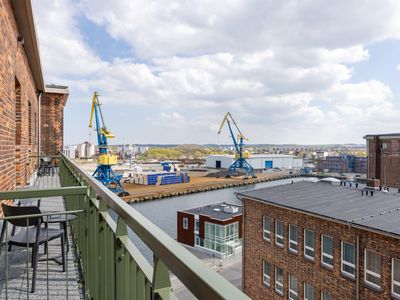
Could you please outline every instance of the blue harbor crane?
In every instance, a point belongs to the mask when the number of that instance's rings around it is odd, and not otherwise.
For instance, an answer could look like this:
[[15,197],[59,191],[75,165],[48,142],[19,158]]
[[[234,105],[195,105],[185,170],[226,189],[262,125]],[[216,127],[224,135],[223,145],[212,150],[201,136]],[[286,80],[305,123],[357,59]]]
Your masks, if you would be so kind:
[[98,143],[99,152],[98,163],[97,167],[95,171],[92,176],[104,184],[108,188],[112,191],[116,193],[120,196],[125,196],[130,195],[124,189],[120,181],[121,181],[122,175],[115,174],[111,167],[118,164],[118,157],[111,154],[108,146],[107,139],[116,137],[107,129],[105,124],[98,97],[99,96],[97,92],[94,92],[92,103],[91,114],[90,119],[89,128],[92,128],[93,116],[95,116],[96,128]]
[[[227,123],[233,142],[236,151],[235,156],[235,162],[229,167],[228,172],[226,176],[228,178],[238,173],[239,170],[245,173],[244,179],[248,179],[249,177],[256,178],[253,167],[245,159],[250,157],[250,152],[246,150],[244,145],[243,140],[248,140],[242,133],[239,128],[237,124],[230,113],[231,112],[227,112],[224,117],[218,132],[219,135],[225,123]],[[237,140],[235,137],[232,127],[231,122],[232,122],[237,131]]]

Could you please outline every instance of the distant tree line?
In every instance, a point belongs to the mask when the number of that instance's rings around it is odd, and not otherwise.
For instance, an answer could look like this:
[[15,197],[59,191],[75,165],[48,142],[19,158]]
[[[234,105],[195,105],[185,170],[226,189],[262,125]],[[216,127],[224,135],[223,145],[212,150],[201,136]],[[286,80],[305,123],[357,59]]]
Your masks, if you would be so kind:
[[139,159],[143,159],[143,160],[147,159],[168,160],[191,159],[199,159],[204,158],[209,155],[216,154],[226,154],[230,152],[227,152],[215,149],[195,147],[184,147],[180,147],[162,148],[151,148],[139,156]]

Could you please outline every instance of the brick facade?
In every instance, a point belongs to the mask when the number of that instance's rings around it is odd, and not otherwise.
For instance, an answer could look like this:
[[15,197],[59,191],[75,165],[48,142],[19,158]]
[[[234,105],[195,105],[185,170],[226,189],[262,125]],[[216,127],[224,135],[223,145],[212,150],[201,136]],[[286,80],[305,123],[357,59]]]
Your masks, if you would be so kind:
[[[0,0],[0,190],[11,190],[19,186],[28,185],[37,167],[38,158],[39,128],[39,115],[38,94],[40,89],[44,90],[44,85],[40,87],[42,80],[41,76],[40,62],[34,61],[36,57],[32,50],[37,40],[29,40],[36,35],[29,36],[26,34],[33,31],[17,25],[30,23],[24,17],[28,18],[24,13],[30,15],[32,11],[22,12],[22,10],[14,11],[14,5],[23,5],[22,1],[13,3],[9,0]],[[62,138],[62,129],[56,133]],[[30,48],[29,57],[25,50]],[[24,7],[30,7],[29,1]],[[16,13],[20,17],[17,23]],[[47,139],[42,136],[42,141]]]
[[368,169],[367,173],[368,178],[380,179],[381,185],[391,187],[400,187],[400,134],[394,134],[392,135],[370,135],[365,137],[367,146],[368,156]]
[[33,157],[37,155],[37,145],[38,141],[34,137],[38,127],[34,125],[37,121],[38,111],[38,105],[35,85],[25,51],[23,45],[16,40],[20,34],[15,20],[12,6],[10,1],[0,0],[0,83],[0,114],[1,118],[0,127],[0,190],[9,189],[27,184],[37,165],[37,159]]
[[[314,287],[315,299],[320,299],[321,291],[325,291],[332,295],[334,299],[356,299],[356,279],[350,279],[341,273],[341,241],[356,245],[358,235],[359,239],[359,293],[360,299],[391,299],[391,258],[400,259],[400,241],[394,238],[350,227],[342,224],[308,215],[300,212],[282,208],[244,198],[244,229],[243,252],[243,291],[253,299],[288,299],[288,282],[289,274],[296,276],[298,280],[298,299],[304,299],[304,283],[310,284]],[[364,249],[372,250],[382,255],[381,272],[381,292],[367,286],[364,281]],[[263,239],[263,215],[268,215],[273,221],[277,219],[284,222],[284,244],[282,248],[275,245],[275,222],[272,223],[270,243]],[[321,265],[321,233],[333,237],[334,242],[333,269],[329,269]],[[315,242],[315,257],[313,262],[304,257],[304,229],[314,230]],[[294,254],[288,250],[288,232],[289,224],[296,225],[298,229],[298,253]],[[284,292],[282,297],[274,290],[274,266],[284,269]],[[263,284],[263,260],[268,261],[271,265],[271,284],[269,288]]]
[[67,100],[68,94],[46,92],[42,97],[41,102],[41,155],[56,155],[63,150],[63,110]]

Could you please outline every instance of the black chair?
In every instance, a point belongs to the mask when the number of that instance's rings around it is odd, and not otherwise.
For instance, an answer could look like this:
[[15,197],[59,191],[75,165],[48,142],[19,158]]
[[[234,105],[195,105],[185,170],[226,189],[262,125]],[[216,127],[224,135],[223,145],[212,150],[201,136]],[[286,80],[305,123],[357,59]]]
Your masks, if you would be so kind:
[[[43,221],[42,217],[34,217],[32,218],[26,218],[5,220],[3,224],[0,239],[0,255],[1,253],[2,245],[6,232],[6,221],[17,227],[21,227],[19,231],[14,235],[9,237],[8,244],[10,246],[28,247],[32,249],[32,258],[31,263],[33,270],[31,293],[35,292],[36,280],[36,275],[39,250],[39,246],[57,238],[61,238],[61,248],[63,272],[65,272],[66,265],[65,264],[65,246],[64,229],[46,229],[41,226]],[[18,207],[2,204],[3,212],[5,217],[28,215],[41,214],[40,209],[36,206],[24,206]]]

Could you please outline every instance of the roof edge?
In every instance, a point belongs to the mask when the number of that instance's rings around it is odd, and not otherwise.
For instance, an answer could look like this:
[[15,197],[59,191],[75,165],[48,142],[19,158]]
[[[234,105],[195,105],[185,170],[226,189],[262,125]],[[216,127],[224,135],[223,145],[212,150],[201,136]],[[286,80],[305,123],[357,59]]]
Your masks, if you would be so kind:
[[36,31],[32,7],[31,0],[11,0],[12,2],[13,10],[15,18],[20,34],[24,38],[24,42],[23,46],[34,81],[37,90],[42,92],[45,90],[45,86],[43,76],[40,57],[39,48]]

